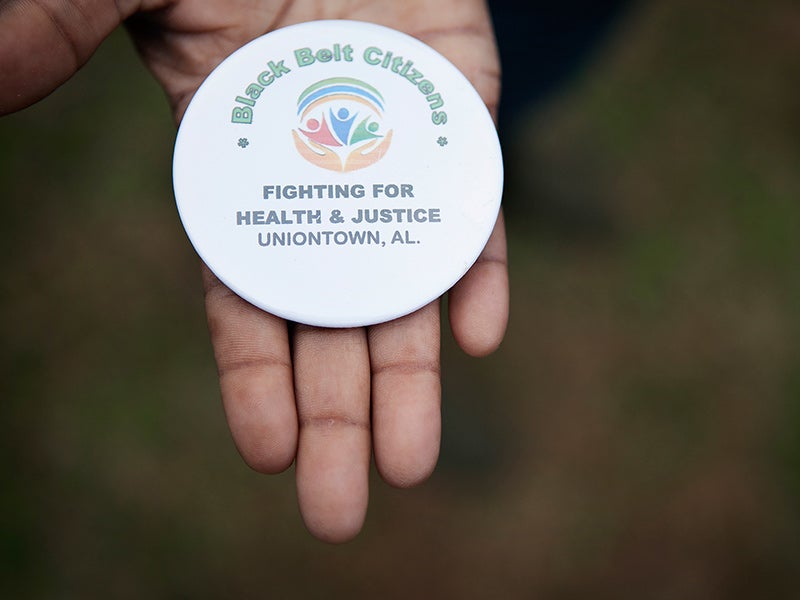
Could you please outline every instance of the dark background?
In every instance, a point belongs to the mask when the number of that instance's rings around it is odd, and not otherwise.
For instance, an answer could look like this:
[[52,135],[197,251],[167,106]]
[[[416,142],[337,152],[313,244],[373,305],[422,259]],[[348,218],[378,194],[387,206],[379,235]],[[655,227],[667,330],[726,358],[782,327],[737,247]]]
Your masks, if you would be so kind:
[[444,344],[443,445],[440,464],[429,482],[413,491],[394,491],[373,475],[369,512],[363,533],[352,543],[333,548],[306,534],[295,504],[294,471],[272,477],[256,475],[240,461],[225,425],[203,313],[198,262],[181,228],[171,194],[170,167],[174,128],[160,90],[139,63],[123,31],[117,32],[75,78],[37,106],[0,121],[0,565],[0,597],[15,598],[485,597],[687,599],[796,597],[800,557],[800,6],[792,1],[652,0],[609,12],[581,34],[585,12],[566,22],[563,35],[578,40],[558,50],[561,37],[537,21],[528,38],[545,65],[563,62],[552,76],[534,62],[527,70],[539,87],[521,89],[525,72],[505,50],[509,97],[504,120],[513,315],[502,350],[486,360],[467,359],[449,340]]

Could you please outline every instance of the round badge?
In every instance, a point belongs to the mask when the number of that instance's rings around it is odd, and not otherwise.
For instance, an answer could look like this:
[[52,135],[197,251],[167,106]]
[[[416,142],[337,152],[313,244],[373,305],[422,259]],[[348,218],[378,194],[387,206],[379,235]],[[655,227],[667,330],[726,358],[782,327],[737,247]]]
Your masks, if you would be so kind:
[[221,281],[254,306],[289,320],[317,326],[342,327],[370,325],[403,316],[436,299],[456,283],[474,263],[489,238],[498,213],[502,189],[502,158],[493,122],[475,89],[449,61],[419,40],[386,27],[354,21],[317,21],[283,28],[256,39],[232,54],[209,75],[190,103],[179,129],[174,154],[174,188],[181,219],[196,252]]

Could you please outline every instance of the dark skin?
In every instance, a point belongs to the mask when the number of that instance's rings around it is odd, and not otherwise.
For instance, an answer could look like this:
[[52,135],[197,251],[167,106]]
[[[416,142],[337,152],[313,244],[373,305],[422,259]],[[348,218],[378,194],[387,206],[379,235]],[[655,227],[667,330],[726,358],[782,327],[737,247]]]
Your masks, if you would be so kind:
[[[236,446],[247,464],[261,473],[279,473],[296,461],[298,500],[304,521],[311,534],[332,543],[354,538],[364,522],[368,495],[368,474],[371,454],[382,477],[391,485],[408,488],[425,480],[436,465],[440,439],[440,313],[438,300],[404,318],[365,328],[331,329],[289,324],[237,297],[203,265],[205,303],[226,415]],[[434,3],[423,0],[322,1],[194,0],[72,0],[6,0],[0,2],[0,115],[18,110],[41,99],[74,74],[110,32],[124,22],[144,61],[167,94],[177,124],[200,83],[225,57],[252,39],[279,27],[316,19],[354,19],[382,24],[418,37],[451,60],[471,81],[494,116],[499,94],[499,67],[489,15],[482,0],[444,0]],[[496,349],[505,333],[508,311],[508,283],[502,214],[479,260],[449,293],[449,318],[456,341],[469,354],[482,357]]]

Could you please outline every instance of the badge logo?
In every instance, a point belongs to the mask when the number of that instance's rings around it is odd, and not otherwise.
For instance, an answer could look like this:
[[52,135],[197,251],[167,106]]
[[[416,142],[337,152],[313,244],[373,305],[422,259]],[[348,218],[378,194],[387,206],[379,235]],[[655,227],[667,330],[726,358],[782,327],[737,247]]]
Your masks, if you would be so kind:
[[346,172],[362,169],[379,161],[390,147],[393,130],[385,130],[383,122],[385,102],[379,91],[370,85],[358,79],[346,77],[337,77],[322,80],[306,88],[300,95],[297,102],[297,113],[300,124],[292,133],[297,150],[307,161],[319,167],[333,171]]

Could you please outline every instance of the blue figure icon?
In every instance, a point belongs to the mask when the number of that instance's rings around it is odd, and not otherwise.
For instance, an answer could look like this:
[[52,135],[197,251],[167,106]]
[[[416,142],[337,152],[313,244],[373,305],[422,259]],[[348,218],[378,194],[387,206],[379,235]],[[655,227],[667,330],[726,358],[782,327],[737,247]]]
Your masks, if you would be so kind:
[[330,111],[331,126],[337,137],[346,145],[348,144],[350,131],[357,114],[350,115],[348,108],[340,108],[335,115],[332,109]]

